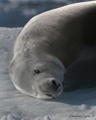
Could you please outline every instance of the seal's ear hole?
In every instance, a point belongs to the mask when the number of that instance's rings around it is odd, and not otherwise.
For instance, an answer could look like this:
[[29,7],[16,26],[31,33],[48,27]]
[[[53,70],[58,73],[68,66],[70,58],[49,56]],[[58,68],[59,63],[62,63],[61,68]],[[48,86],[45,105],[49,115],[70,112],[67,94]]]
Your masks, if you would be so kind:
[[40,70],[35,68],[34,71],[34,75],[41,73],[40,72]]

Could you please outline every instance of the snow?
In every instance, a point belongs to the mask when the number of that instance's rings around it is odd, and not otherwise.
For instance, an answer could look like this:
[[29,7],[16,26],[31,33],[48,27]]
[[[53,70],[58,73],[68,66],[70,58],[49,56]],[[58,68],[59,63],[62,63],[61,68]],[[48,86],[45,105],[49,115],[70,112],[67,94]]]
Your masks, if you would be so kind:
[[[16,38],[20,32],[22,28],[2,28],[1,26],[0,31],[0,118],[3,118],[0,120],[21,120],[18,118],[24,118],[23,120],[66,120],[80,120],[84,119],[85,120],[96,120],[96,88],[94,88],[82,89],[67,93],[68,92],[63,93],[61,96],[56,99],[50,100],[42,100],[33,98],[23,94],[16,90],[11,81],[8,72],[8,63],[10,54],[10,50],[11,50]],[[7,115],[7,119],[6,117]]]

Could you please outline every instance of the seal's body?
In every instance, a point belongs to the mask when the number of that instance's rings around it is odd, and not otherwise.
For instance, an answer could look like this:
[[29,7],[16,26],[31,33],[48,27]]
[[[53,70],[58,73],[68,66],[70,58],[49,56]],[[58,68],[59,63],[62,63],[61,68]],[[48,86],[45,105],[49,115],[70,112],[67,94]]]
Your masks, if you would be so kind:
[[9,66],[9,70],[11,78],[12,81],[16,88],[22,92],[34,97],[39,98],[55,98],[61,94],[63,90],[64,76],[66,72],[65,68],[69,66],[79,58],[79,54],[87,47],[93,47],[96,43],[96,35],[95,31],[96,23],[96,3],[95,1],[93,2],[87,2],[70,5],[56,9],[46,12],[43,13],[33,18],[27,23],[18,37],[11,54],[11,57]]

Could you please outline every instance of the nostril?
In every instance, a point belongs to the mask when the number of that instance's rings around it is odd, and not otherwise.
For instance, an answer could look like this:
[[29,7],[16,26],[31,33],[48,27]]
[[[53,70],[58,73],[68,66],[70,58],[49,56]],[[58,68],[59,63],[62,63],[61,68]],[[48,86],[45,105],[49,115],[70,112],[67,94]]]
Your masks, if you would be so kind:
[[61,84],[57,84],[59,85],[57,87],[61,86]]
[[56,85],[56,81],[54,80],[52,80],[52,83],[55,87]]

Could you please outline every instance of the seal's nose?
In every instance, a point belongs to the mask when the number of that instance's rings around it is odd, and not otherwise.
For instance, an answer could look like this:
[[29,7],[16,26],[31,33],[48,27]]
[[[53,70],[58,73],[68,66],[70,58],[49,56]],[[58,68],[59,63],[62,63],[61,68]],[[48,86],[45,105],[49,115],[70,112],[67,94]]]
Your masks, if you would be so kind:
[[51,81],[54,86],[56,86],[56,82],[54,78],[52,81]]
[[54,78],[52,78],[49,80],[51,85],[55,87],[58,86],[59,83],[55,81],[57,80]]
[[50,78],[48,83],[50,83],[48,85],[50,89],[51,91],[51,89],[56,90],[61,86],[61,83],[54,78]]

